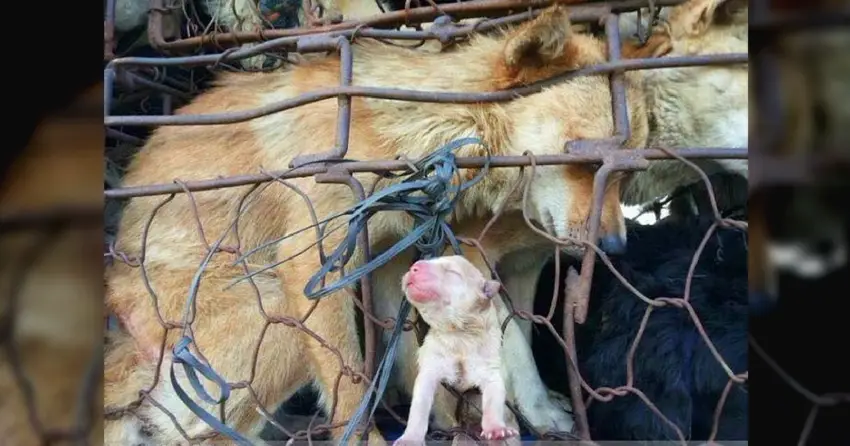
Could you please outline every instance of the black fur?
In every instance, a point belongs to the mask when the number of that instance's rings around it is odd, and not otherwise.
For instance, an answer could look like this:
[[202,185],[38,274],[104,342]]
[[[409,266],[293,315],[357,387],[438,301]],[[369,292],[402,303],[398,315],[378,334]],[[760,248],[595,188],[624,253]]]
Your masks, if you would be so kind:
[[[727,376],[699,335],[686,310],[669,307],[653,310],[635,356],[635,385],[692,441],[706,440],[710,435],[715,407],[728,380]],[[691,289],[690,301],[710,338],[734,373],[747,371],[747,268],[746,233],[732,229],[719,229],[710,239],[697,265]],[[582,376],[593,387],[618,387],[626,384],[626,358],[648,305],[623,286],[602,262],[597,262],[586,324],[577,326],[577,347]],[[692,257],[711,222],[704,218],[694,217],[689,219],[667,220],[651,226],[635,225],[629,229],[628,253],[611,260],[624,277],[647,297],[681,297]],[[593,402],[588,411],[592,439],[597,440],[674,440],[676,433],[633,394],[606,403]],[[745,386],[735,384],[727,399],[721,418],[717,440],[746,440],[748,431],[748,394]],[[565,357],[551,354],[557,346],[549,333],[537,329],[534,353],[550,352],[538,360],[542,376],[550,387],[568,395]],[[539,285],[535,313],[544,314],[548,311],[555,278],[554,264],[550,263],[543,271]],[[580,262],[563,258],[561,281],[569,264],[580,270]],[[553,322],[560,332],[564,318],[554,317]]]

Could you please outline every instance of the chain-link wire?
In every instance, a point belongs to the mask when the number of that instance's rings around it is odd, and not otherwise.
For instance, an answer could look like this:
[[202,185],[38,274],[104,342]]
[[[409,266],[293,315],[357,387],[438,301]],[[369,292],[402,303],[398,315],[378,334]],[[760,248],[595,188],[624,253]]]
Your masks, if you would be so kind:
[[[344,362],[343,355],[307,326],[311,312],[302,318],[269,314],[257,279],[269,265],[251,265],[247,259],[254,253],[282,241],[269,239],[268,244],[245,251],[239,234],[242,216],[252,201],[276,188],[286,188],[300,197],[314,224],[296,231],[316,231],[320,252],[323,240],[342,227],[322,223],[309,195],[289,180],[312,175],[329,175],[328,160],[359,201],[368,197],[354,173],[410,172],[411,160],[339,160],[347,154],[351,96],[432,102],[476,103],[509,100],[579,75],[610,74],[616,137],[610,140],[588,141],[571,145],[568,153],[544,156],[493,157],[488,160],[492,168],[518,168],[522,172],[512,189],[523,194],[523,219],[530,230],[551,242],[553,253],[559,247],[580,246],[585,253],[580,275],[572,270],[563,293],[556,292],[552,299],[565,299],[568,313],[562,328],[552,326],[552,316],[512,310],[511,296],[504,296],[512,317],[527,320],[543,327],[556,336],[568,360],[568,373],[578,437],[590,440],[585,410],[590,401],[601,403],[629,394],[636,395],[686,442],[685,436],[634,383],[634,354],[652,312],[661,307],[674,307],[686,313],[729,380],[716,409],[714,437],[727,394],[734,385],[747,382],[747,371],[732,370],[711,340],[689,300],[694,271],[707,242],[719,227],[733,227],[746,232],[748,223],[721,217],[709,179],[689,158],[745,157],[746,149],[708,148],[621,150],[620,146],[629,133],[622,74],[624,70],[746,62],[746,54],[631,60],[620,60],[617,13],[647,5],[643,2],[602,3],[572,6],[570,12],[572,21],[604,21],[610,52],[609,63],[583,69],[521,89],[492,93],[437,93],[351,86],[351,40],[357,37],[418,40],[461,38],[469,33],[529,19],[540,12],[535,10],[484,20],[474,25],[454,25],[422,31],[375,29],[382,26],[434,19],[439,14],[470,19],[486,13],[492,17],[527,8],[527,3],[513,0],[416,8],[383,14],[367,20],[332,24],[312,23],[318,27],[222,34],[210,33],[167,43],[161,36],[162,0],[153,0],[148,30],[155,48],[178,53],[200,45],[233,46],[219,54],[164,58],[129,58],[112,60],[105,71],[106,125],[212,125],[240,122],[336,96],[339,104],[336,145],[330,152],[302,157],[293,162],[290,170],[273,172],[246,172],[240,176],[106,190],[107,200],[164,195],[149,215],[141,236],[141,252],[119,252],[110,244],[106,257],[138,271],[163,333],[155,356],[156,372],[138,391],[138,399],[106,410],[106,416],[112,419],[136,413],[143,403],[159,408],[188,442],[216,437],[216,433],[192,434],[178,422],[178,416],[154,398],[153,391],[160,382],[160,370],[167,357],[166,348],[176,332],[190,333],[197,321],[194,311],[187,311],[181,319],[166,320],[153,284],[156,280],[147,269],[145,248],[152,224],[158,213],[167,212],[177,194],[186,195],[197,236],[206,250],[205,257],[186,293],[196,294],[211,258],[226,256],[243,271],[253,293],[261,323],[253,347],[249,376],[225,383],[232,395],[240,393],[268,423],[292,440],[310,440],[346,423],[331,425],[312,419],[308,428],[292,432],[273,418],[274,407],[263,401],[255,379],[262,343],[273,324],[294,328],[330,351],[340,364],[335,389],[345,380],[351,383],[371,383],[375,366],[375,330],[392,330],[398,322],[392,318],[380,320],[372,310],[370,291],[363,286],[352,300],[364,315],[366,343],[363,372]],[[647,161],[671,158],[695,170],[707,187],[714,221],[694,254],[681,297],[648,298],[628,282],[597,245],[603,196],[607,186],[621,171],[646,169]],[[273,49],[302,52],[340,51],[340,87],[312,93],[254,110],[204,115],[110,116],[114,80],[140,83],[129,67],[181,67],[217,64],[251,57]],[[595,388],[583,379],[578,369],[574,338],[575,324],[585,322],[593,267],[597,257],[647,308],[626,362],[627,380],[621,386]],[[535,227],[528,214],[528,195],[539,165],[593,163],[601,165],[595,175],[592,204],[582,238],[558,239]],[[202,222],[195,195],[199,192],[234,187],[245,189],[232,212],[232,243],[223,244],[228,232],[211,235]],[[495,263],[481,247],[486,233],[503,217],[498,211],[479,233],[458,238],[462,243],[479,252],[496,279]],[[476,432],[459,425],[446,432],[431,432],[430,439],[443,439],[462,434],[477,439]],[[481,167],[486,161],[480,158],[458,158],[457,165],[462,168]],[[563,438],[574,434],[566,432],[536,432],[538,437]],[[202,345],[195,338],[193,353],[204,362]],[[221,404],[218,422],[232,427]],[[385,402],[383,406],[398,423],[405,423]],[[415,330],[416,321],[404,320],[404,331]],[[277,262],[276,268],[293,261],[300,253]],[[263,42],[239,49],[234,46],[249,42]],[[653,7],[679,3],[656,1]],[[304,10],[314,10],[308,0]],[[549,3],[534,2],[535,8]],[[324,419],[333,419],[333,410]],[[337,402],[337,394],[327,396]],[[160,86],[161,93],[172,93]]]

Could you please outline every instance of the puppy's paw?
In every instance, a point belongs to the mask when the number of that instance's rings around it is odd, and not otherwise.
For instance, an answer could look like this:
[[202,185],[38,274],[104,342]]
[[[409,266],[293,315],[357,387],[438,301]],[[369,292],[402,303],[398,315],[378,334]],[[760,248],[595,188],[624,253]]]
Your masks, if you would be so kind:
[[539,398],[524,408],[520,406],[522,413],[535,428],[541,432],[555,431],[560,432],[572,432],[574,424],[573,418],[571,414],[572,409],[568,398],[556,392],[549,390],[546,398]]
[[393,446],[424,446],[426,441],[422,438],[414,438],[410,436],[403,435],[394,441]]
[[496,425],[494,426],[489,426],[482,429],[482,437],[486,440],[501,440],[519,435],[519,432],[516,430],[508,427],[504,425]]

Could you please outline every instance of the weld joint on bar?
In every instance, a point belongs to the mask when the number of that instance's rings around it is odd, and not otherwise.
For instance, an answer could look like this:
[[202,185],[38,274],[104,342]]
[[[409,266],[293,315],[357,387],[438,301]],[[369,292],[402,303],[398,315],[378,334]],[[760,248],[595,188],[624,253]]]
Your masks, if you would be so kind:
[[296,44],[296,52],[301,53],[314,53],[335,50],[339,49],[343,40],[347,41],[348,40],[341,36],[319,35],[307,35],[299,38]]
[[576,156],[600,157],[603,166],[607,166],[607,170],[626,171],[644,170],[648,168],[649,162],[639,150],[623,150],[624,137],[619,136],[615,136],[610,138],[587,140],[576,140],[567,142],[565,146],[565,152]]
[[[337,123],[335,145],[331,150],[322,153],[302,155],[294,158],[290,163],[290,168],[296,168],[309,163],[315,163],[341,159],[347,154],[350,137],[351,115],[351,95],[344,93],[337,94],[338,104]],[[340,88],[351,87],[353,78],[353,56],[351,44],[347,38],[342,36],[335,37],[317,36],[312,38],[300,39],[296,45],[299,52],[307,52],[326,51],[335,49],[339,51],[340,61]]]

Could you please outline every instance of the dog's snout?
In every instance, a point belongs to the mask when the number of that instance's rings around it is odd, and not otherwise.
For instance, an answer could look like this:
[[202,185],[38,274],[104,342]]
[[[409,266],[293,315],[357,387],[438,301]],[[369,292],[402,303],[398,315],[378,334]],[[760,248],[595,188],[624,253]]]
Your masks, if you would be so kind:
[[600,240],[600,249],[607,254],[614,255],[619,255],[625,253],[626,249],[626,238],[616,234],[608,234],[610,235],[603,236]]

